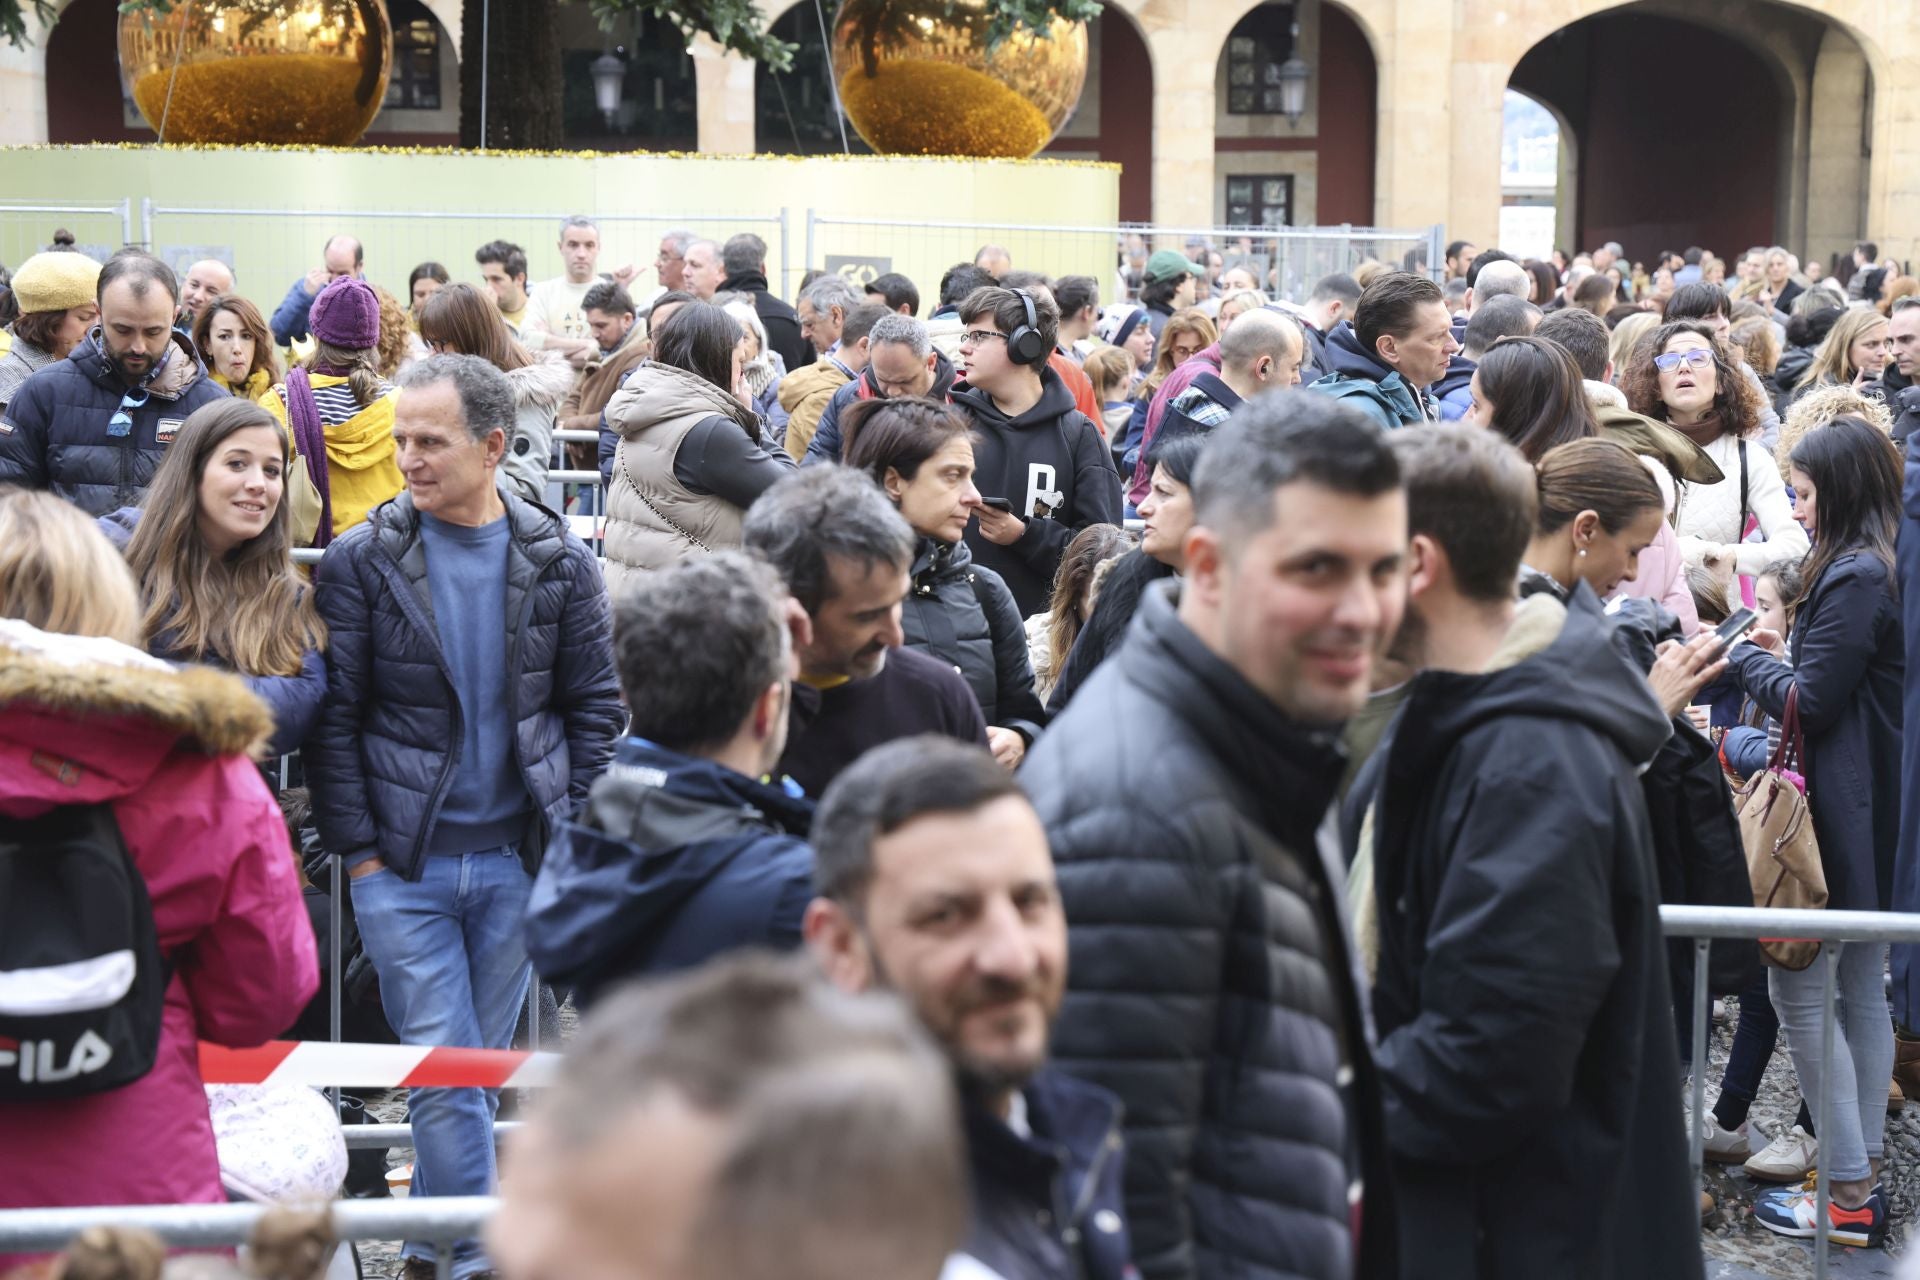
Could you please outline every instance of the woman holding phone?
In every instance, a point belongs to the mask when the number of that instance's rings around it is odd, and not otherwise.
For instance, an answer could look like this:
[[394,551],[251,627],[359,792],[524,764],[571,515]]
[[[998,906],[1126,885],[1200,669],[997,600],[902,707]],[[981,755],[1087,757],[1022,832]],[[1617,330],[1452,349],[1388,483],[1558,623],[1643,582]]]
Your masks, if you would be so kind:
[[[1790,642],[1773,630],[1754,631],[1730,656],[1733,676],[1760,709],[1792,726],[1787,704],[1793,699],[1806,752],[1801,763],[1831,909],[1888,911],[1891,904],[1901,805],[1899,771],[1884,764],[1901,759],[1904,643],[1893,549],[1901,513],[1903,462],[1887,435],[1858,417],[1843,417],[1801,439],[1789,456],[1795,516],[1815,542],[1801,572],[1804,584]],[[1830,1170],[1830,1238],[1861,1247],[1884,1242],[1888,1205],[1879,1181],[1894,1042],[1884,986],[1886,945],[1852,942],[1823,944],[1820,960],[1803,971],[1769,970],[1770,989],[1805,1093],[1817,1116],[1822,1091],[1827,1091],[1829,1125],[1820,1135]],[[1755,1204],[1755,1218],[1773,1232],[1795,1236],[1813,1235],[1817,1202],[1811,1190],[1793,1189]],[[1820,1053],[1826,948],[1839,947],[1832,1057]]]

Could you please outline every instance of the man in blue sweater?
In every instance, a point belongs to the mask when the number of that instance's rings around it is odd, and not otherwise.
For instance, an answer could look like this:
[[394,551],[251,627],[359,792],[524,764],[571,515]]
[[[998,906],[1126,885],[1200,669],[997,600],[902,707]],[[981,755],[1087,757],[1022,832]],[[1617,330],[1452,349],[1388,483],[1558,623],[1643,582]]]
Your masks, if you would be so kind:
[[[407,1044],[507,1048],[531,978],[522,925],[542,850],[605,768],[623,718],[613,668],[607,595],[595,557],[556,514],[499,490],[495,480],[514,418],[513,392],[503,373],[477,356],[441,355],[418,362],[403,375],[393,431],[407,489],[331,544],[318,572],[317,605],[330,630],[327,704],[305,754],[322,843],[347,864],[356,919],[393,1028]],[[409,1098],[416,1156],[412,1195],[485,1195],[494,1190],[493,1095],[480,1089],[416,1089]],[[465,1280],[491,1270],[477,1240],[456,1245],[453,1276]],[[406,1276],[433,1275],[433,1246],[409,1241]]]
[[270,326],[276,342],[284,348],[310,337],[309,314],[313,303],[321,291],[334,280],[344,277],[364,278],[364,252],[362,244],[352,236],[341,234],[329,238],[323,246],[323,263],[295,281],[271,317]]

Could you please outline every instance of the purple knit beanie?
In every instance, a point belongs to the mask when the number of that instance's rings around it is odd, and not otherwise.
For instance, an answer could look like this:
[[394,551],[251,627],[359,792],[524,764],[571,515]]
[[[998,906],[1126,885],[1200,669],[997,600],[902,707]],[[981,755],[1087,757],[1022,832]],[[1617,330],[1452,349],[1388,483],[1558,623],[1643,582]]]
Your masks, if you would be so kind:
[[309,315],[309,324],[315,339],[342,350],[363,350],[377,347],[380,337],[379,301],[370,285],[359,279],[344,276],[324,287],[312,304]]

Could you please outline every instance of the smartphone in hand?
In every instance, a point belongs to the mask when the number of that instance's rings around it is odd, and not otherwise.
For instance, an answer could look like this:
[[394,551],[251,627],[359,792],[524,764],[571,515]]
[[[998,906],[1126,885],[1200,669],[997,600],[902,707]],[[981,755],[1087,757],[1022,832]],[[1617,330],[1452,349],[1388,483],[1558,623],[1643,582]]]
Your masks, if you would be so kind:
[[1714,629],[1723,650],[1727,649],[1757,627],[1758,621],[1757,615],[1753,609],[1743,606],[1735,611]]

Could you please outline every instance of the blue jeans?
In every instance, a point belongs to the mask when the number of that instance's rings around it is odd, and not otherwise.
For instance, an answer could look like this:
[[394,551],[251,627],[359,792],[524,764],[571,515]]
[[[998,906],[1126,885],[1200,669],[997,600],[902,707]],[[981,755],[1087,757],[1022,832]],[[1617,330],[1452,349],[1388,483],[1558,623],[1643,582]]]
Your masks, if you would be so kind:
[[[364,947],[378,974],[385,1011],[394,1030],[405,1044],[507,1049],[524,1002],[532,972],[521,935],[532,882],[512,845],[457,856],[427,856],[418,882],[408,882],[389,868],[350,880],[353,905]],[[498,1104],[498,1091],[475,1088],[418,1088],[410,1090],[409,1109],[415,1155],[412,1196],[489,1195],[496,1190],[496,1169],[492,1125]],[[477,1238],[457,1242],[453,1275],[460,1280],[491,1267]],[[430,1243],[407,1241],[403,1256],[432,1260],[435,1251]]]

